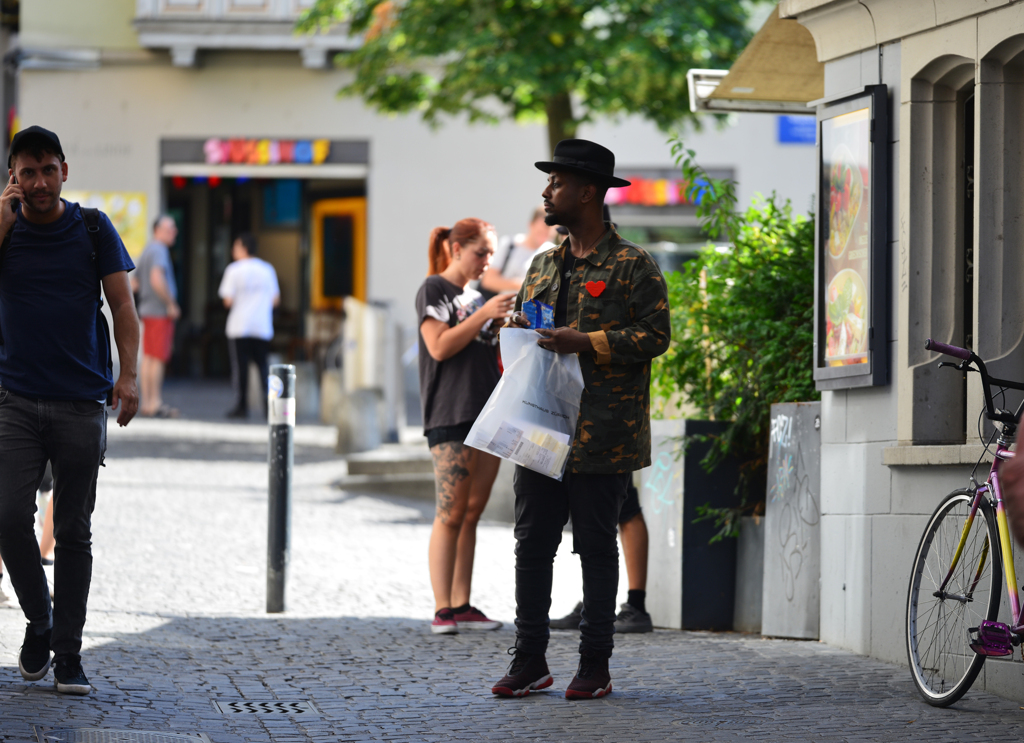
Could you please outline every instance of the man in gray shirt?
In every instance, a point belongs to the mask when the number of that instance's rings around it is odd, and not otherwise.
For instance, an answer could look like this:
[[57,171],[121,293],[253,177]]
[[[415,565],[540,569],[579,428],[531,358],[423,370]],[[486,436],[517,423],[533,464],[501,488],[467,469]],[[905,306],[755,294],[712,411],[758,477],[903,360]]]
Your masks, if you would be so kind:
[[154,417],[177,417],[178,411],[163,403],[161,393],[165,367],[172,355],[175,321],[181,315],[177,301],[177,289],[169,248],[175,243],[178,231],[175,221],[170,215],[160,215],[153,224],[153,239],[148,244],[138,262],[138,312],[143,325],[143,357],[140,370],[141,392],[140,415]]

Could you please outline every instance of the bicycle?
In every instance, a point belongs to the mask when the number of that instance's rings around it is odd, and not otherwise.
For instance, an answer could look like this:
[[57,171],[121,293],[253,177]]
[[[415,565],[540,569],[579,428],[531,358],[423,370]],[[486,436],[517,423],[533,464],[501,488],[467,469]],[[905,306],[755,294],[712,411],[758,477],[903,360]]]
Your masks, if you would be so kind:
[[[967,489],[955,490],[942,500],[928,522],[916,553],[909,587],[906,623],[907,649],[913,680],[927,703],[941,708],[957,702],[974,683],[987,657],[1011,655],[1024,636],[1024,623],[1016,581],[1010,535],[999,482],[1000,465],[1015,455],[1008,449],[1014,441],[1024,401],[1015,413],[995,408],[992,389],[999,386],[1005,402],[1005,390],[1024,390],[1024,383],[991,378],[982,359],[969,350],[929,340],[925,344],[926,349],[960,359],[959,363],[940,361],[939,366],[981,374],[985,405],[983,412],[997,427],[985,445],[986,454],[995,437],[996,448],[989,477],[980,485],[974,476],[984,457],[976,464]],[[1000,604],[999,585],[1004,572],[1011,610],[1011,626],[996,621]],[[984,519],[975,520],[979,510]]]

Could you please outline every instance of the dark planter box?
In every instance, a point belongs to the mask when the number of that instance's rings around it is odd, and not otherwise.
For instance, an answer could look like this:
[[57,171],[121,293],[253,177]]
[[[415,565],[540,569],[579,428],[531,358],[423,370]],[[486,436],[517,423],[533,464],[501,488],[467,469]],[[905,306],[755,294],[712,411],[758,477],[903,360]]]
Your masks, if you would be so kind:
[[698,420],[652,421],[652,466],[642,471],[641,502],[650,534],[647,604],[655,626],[682,629],[731,630],[733,626],[737,544],[735,539],[727,538],[713,544],[708,543],[717,530],[712,520],[695,523],[698,506],[728,507],[737,505],[738,462],[726,461],[709,474],[700,463],[711,446],[711,442],[697,442],[690,445],[685,455],[680,455],[682,448],[681,437],[688,435],[714,435],[724,430],[724,423]]

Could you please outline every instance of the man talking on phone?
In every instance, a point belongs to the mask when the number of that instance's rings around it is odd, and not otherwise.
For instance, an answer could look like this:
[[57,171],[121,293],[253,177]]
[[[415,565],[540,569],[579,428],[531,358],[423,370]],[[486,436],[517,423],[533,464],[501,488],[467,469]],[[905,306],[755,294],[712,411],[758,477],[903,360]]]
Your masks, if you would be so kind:
[[[34,125],[15,134],[9,152],[9,182],[0,196],[0,415],[0,553],[28,623],[18,665],[24,680],[44,679],[53,661],[55,687],[62,694],[87,694],[92,689],[82,667],[80,655],[92,569],[91,516],[94,507],[98,470],[105,454],[108,401],[118,413],[117,424],[126,426],[138,410],[137,369],[139,326],[128,277],[135,266],[107,216],[59,198],[69,170],[57,134]],[[52,604],[33,529],[36,492],[49,459],[54,479],[54,599]],[[113,318],[113,334],[120,360],[120,373],[116,383],[112,378],[109,331],[102,315],[101,285]]]

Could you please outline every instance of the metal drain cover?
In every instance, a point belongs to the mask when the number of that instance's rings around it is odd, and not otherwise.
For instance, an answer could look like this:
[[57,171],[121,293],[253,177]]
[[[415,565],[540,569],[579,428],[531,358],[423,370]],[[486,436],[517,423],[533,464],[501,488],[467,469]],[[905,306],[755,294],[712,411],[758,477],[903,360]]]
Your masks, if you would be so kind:
[[214,703],[221,712],[228,714],[284,714],[288,715],[301,714],[307,714],[319,715],[319,711],[309,702],[301,701],[215,701]]
[[96,728],[66,729],[51,729],[35,726],[35,730],[38,743],[210,743],[210,739],[203,733],[187,733],[183,734],[149,731],[111,730]]

